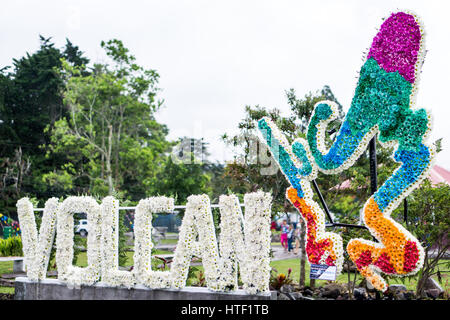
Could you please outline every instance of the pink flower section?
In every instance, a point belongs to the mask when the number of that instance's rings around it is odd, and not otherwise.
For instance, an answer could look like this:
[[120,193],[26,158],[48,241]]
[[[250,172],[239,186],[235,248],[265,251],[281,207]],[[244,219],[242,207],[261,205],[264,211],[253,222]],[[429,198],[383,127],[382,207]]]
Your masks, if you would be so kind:
[[367,58],[374,58],[383,69],[388,72],[393,72],[398,71],[409,83],[414,83],[415,79],[415,65],[418,59],[418,54],[420,46],[421,34],[419,25],[413,16],[402,12],[398,12],[391,15],[381,26],[380,30],[374,39]]
[[367,250],[363,252],[362,252],[360,256],[355,262],[356,265],[358,269],[362,269],[362,268],[367,266],[371,264],[372,262],[372,260],[371,251]]
[[419,252],[416,243],[412,241],[407,241],[406,246],[405,244],[404,265],[404,271],[409,272],[411,272],[416,266],[419,259]]

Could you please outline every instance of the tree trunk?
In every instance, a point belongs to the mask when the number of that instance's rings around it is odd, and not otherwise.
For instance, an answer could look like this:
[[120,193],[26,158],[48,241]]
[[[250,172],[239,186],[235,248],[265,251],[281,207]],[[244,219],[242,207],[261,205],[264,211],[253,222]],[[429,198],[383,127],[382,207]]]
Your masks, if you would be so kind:
[[417,283],[416,290],[416,296],[419,297],[422,295],[425,284],[427,281],[429,277],[430,270],[428,260],[428,247],[427,249],[426,247],[425,252],[424,264],[422,268],[422,272],[420,277]]
[[113,194],[115,190],[114,189],[113,179],[112,176],[113,174],[111,166],[112,140],[113,133],[112,128],[110,124],[109,128],[109,132],[108,143],[109,143],[108,147],[108,151],[105,158],[106,162],[106,171],[107,179],[109,190],[109,195]]
[[305,286],[306,268],[306,250],[305,243],[306,229],[305,231],[306,225],[302,218],[300,218],[300,247],[300,255],[301,253],[300,260],[300,278],[299,282],[300,286]]

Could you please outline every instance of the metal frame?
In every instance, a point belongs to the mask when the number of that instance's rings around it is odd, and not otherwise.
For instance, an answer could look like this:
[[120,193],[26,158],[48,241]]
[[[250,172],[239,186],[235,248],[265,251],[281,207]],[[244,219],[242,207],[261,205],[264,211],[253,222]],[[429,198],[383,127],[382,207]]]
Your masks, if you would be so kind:
[[[119,210],[134,210],[136,209],[135,205],[134,207],[119,207]],[[174,209],[186,209],[186,205],[176,205],[175,204]],[[44,208],[34,208],[33,211],[41,212],[44,211]],[[219,208],[219,204],[211,204],[210,207],[213,208]],[[239,207],[243,207],[246,205],[242,204],[238,204],[241,206]],[[173,210],[175,211],[169,212],[171,213],[175,213],[177,211]]]
[[[370,175],[370,180],[371,196],[377,191],[377,168],[376,145],[376,137],[373,137],[369,143],[369,153]],[[343,227],[363,229],[367,229],[367,227],[363,225],[352,224],[340,223],[334,222],[328,207],[324,198],[315,180],[312,180],[312,184],[316,193],[318,196],[323,208],[330,223],[326,224],[325,227]],[[408,223],[407,216],[407,201],[405,197],[404,202],[404,220],[406,224]]]

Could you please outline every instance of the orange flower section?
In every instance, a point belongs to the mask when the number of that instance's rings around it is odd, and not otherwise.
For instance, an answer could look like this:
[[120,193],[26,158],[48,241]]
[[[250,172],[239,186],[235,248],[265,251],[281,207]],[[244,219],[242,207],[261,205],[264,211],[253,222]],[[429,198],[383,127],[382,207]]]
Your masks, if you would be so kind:
[[365,223],[371,232],[382,244],[373,244],[368,241],[355,239],[350,241],[347,247],[347,251],[351,259],[356,265],[361,274],[369,280],[376,289],[383,291],[387,289],[386,283],[373,266],[377,267],[384,273],[394,275],[403,275],[412,271],[416,266],[419,259],[418,249],[416,243],[408,240],[405,234],[397,227],[392,219],[384,216],[377,204],[375,200],[371,197],[368,201],[364,209],[364,217]]
[[307,225],[306,244],[306,252],[310,263],[319,264],[321,259],[326,252],[328,256],[325,260],[325,264],[332,266],[335,265],[336,259],[337,259],[336,254],[333,249],[333,241],[329,238],[324,238],[320,237],[320,234],[325,232],[324,227],[319,227],[324,225],[324,221],[319,221],[319,219],[325,219],[319,217],[313,209],[308,205],[304,199],[299,197],[296,189],[290,186],[287,190],[287,196],[290,202],[295,206],[302,216]]

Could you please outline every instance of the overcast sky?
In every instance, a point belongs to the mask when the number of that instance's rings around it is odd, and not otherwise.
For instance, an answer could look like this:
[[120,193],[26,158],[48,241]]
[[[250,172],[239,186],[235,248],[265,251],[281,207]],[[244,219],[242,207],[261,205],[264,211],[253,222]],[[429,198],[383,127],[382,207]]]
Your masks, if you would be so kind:
[[450,18],[450,1],[381,1],[260,1],[211,1],[131,1],[13,1],[3,2],[0,14],[0,42],[2,46],[0,53],[0,67],[13,64],[11,60],[39,48],[39,34],[52,38],[58,47],[63,47],[66,36],[94,62],[104,61],[104,55],[100,45],[100,41],[114,38],[121,39],[142,66],[158,70],[160,76],[161,98],[165,98],[165,105],[156,118],[169,126],[171,140],[181,136],[206,137],[214,159],[221,161],[232,157],[220,142],[219,135],[233,131],[244,114],[244,106],[257,104],[270,108],[277,107],[287,114],[289,110],[284,91],[293,87],[300,97],[310,91],[315,91],[328,84],[347,112],[351,101],[364,54],[384,17],[397,10],[409,9],[421,16],[426,28],[426,45],[428,51],[422,73],[417,105],[431,110],[435,122],[431,140],[444,137],[443,150],[438,156],[437,163],[450,170],[450,106],[448,101],[450,78]]

